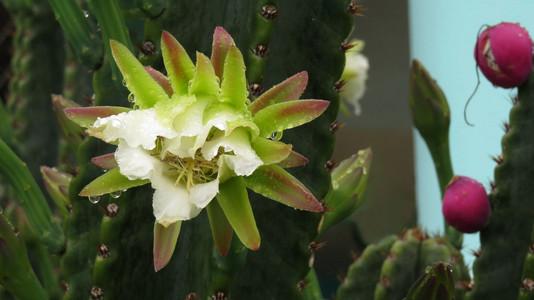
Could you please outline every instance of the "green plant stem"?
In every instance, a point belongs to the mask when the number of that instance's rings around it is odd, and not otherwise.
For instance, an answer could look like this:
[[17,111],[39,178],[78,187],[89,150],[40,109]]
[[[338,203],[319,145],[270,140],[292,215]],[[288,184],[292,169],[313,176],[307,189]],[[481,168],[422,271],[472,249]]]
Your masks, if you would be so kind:
[[101,43],[97,36],[96,31],[92,28],[79,4],[77,0],[49,0],[50,5],[53,9],[54,13],[64,32],[67,39],[74,50],[78,58],[88,67],[94,69],[99,67],[102,62],[102,52]]
[[45,198],[24,162],[22,162],[6,144],[3,140],[0,140],[0,170],[9,181],[15,190],[18,197],[19,204],[23,207],[31,224],[40,240],[48,247],[51,252],[57,253],[63,250],[65,242],[63,231],[54,218]]
[[[450,154],[448,135],[446,139],[433,141],[426,141],[432,157],[438,178],[441,194],[441,199],[443,199],[447,185],[454,176]],[[462,247],[463,238],[463,234],[459,232],[451,226],[445,221],[444,221],[446,237],[458,250]]]
[[[110,45],[110,40],[112,39],[117,41],[126,46],[131,52],[133,49],[132,45],[126,24],[119,6],[118,1],[112,0],[87,0],[87,2],[92,11],[95,15],[98,21],[99,27],[101,29],[104,47],[106,56],[110,58],[112,57]],[[117,82],[122,80],[122,77],[118,68],[114,60],[110,59],[112,70],[112,79]]]

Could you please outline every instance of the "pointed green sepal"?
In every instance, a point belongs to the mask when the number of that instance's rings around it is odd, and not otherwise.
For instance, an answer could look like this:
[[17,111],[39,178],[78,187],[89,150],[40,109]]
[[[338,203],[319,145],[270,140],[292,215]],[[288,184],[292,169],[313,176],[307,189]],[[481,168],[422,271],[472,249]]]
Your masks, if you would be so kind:
[[455,299],[455,282],[452,273],[453,271],[450,265],[443,262],[437,262],[432,266],[427,268],[422,276],[413,284],[404,300],[425,300],[429,299],[450,300]]
[[285,168],[289,168],[301,166],[305,165],[309,162],[307,158],[301,154],[298,153],[294,151],[291,151],[289,155],[284,160],[277,163],[279,167]]
[[197,56],[195,74],[190,84],[189,91],[190,95],[205,95],[215,97],[219,96],[219,84],[217,76],[216,76],[212,65],[208,57],[201,53],[197,51]]
[[99,117],[102,118],[121,113],[131,111],[130,108],[111,106],[95,106],[93,107],[88,107],[70,108],[64,109],[65,115],[72,121],[77,124],[81,127],[87,128],[93,125],[94,123]]
[[9,291],[16,299],[48,299],[48,296],[36,276],[29,261],[26,248],[22,239],[15,233],[13,228],[4,215],[0,213],[0,285]]
[[213,239],[217,250],[222,257],[224,257],[228,254],[232,241],[233,230],[231,225],[225,215],[218,201],[211,201],[207,207],[207,211],[210,223],[211,230]]
[[141,109],[151,108],[159,101],[169,99],[165,91],[151,76],[144,67],[130,51],[127,47],[116,41],[112,40],[111,39],[110,44],[113,56],[124,78],[127,87],[130,92],[134,94],[135,98],[135,102],[139,107]]
[[236,45],[235,44],[233,39],[230,35],[225,29],[219,26],[214,30],[212,49],[211,61],[213,65],[216,74],[222,81],[224,67],[224,63],[228,52],[231,47]]
[[180,43],[167,31],[162,31],[161,43],[163,59],[167,74],[172,86],[174,93],[181,95],[187,94],[189,81],[194,77],[195,67],[187,53]]
[[75,148],[81,143],[84,136],[84,130],[69,118],[64,111],[65,109],[72,108],[80,108],[80,105],[76,103],[71,100],[66,98],[61,95],[52,94],[51,97],[52,99],[53,109],[61,129],[68,142],[71,146]]
[[145,66],[145,69],[154,80],[155,81],[161,86],[166,93],[169,98],[172,96],[173,92],[172,86],[168,78],[160,72],[157,70],[149,66]]
[[307,85],[308,81],[308,74],[305,70],[292,76],[281,83],[272,87],[272,88],[262,94],[248,106],[253,115],[262,109],[270,105],[294,100],[298,100],[304,91]]
[[227,219],[243,244],[248,248],[252,250],[258,250],[260,246],[260,237],[253,214],[251,206],[249,201],[245,183],[242,177],[234,177],[219,185],[219,193],[215,196]]
[[94,180],[82,189],[82,191],[78,194],[81,196],[98,196],[128,189],[133,187],[140,186],[151,182],[147,179],[143,180],[130,180],[126,177],[120,173],[119,169],[118,167],[108,171]]
[[173,223],[166,227],[156,222],[154,225],[154,241],[153,248],[154,264],[154,268],[156,272],[160,270],[166,266],[172,257],[179,235],[181,227],[182,221],[177,222]]
[[359,151],[356,155],[342,161],[332,172],[332,185],[330,190],[325,197],[325,203],[326,209],[319,226],[320,234],[333,225],[349,216],[361,205],[366,188],[369,175],[369,170],[372,159],[372,152],[370,148]]
[[248,99],[247,98],[248,93],[245,72],[245,67],[243,57],[241,53],[236,46],[232,45],[227,53],[224,64],[223,79],[221,85],[221,92],[220,99],[224,102],[230,103],[234,106],[238,108],[244,105]]
[[115,153],[110,153],[104,155],[98,156],[91,159],[91,162],[97,166],[102,168],[106,170],[109,170],[114,168],[118,166],[118,165],[115,159]]
[[289,145],[282,142],[267,139],[263,138],[258,138],[253,141],[251,146],[259,157],[263,161],[264,165],[268,165],[281,162],[285,160],[289,156],[292,151],[292,145]]
[[322,212],[323,208],[321,204],[314,196],[299,180],[277,165],[260,166],[254,173],[244,179],[246,180],[247,187],[257,193],[291,207],[303,210],[315,212]]
[[316,118],[325,111],[329,104],[329,101],[319,100],[293,100],[268,106],[257,112],[254,117],[254,121],[260,129],[260,136],[266,137],[270,137],[273,133],[296,127],[309,122]]
[[55,168],[50,168],[45,166],[41,166],[40,171],[42,175],[46,190],[52,199],[63,216],[68,215],[68,211],[67,207],[70,203],[69,196],[69,186],[73,176],[70,174],[60,171]]

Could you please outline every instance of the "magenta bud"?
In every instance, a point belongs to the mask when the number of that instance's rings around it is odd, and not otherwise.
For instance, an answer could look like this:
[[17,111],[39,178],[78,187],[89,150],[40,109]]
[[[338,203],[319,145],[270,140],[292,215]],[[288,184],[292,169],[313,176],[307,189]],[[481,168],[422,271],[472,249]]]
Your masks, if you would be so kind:
[[496,86],[507,88],[517,87],[525,82],[529,76],[532,70],[532,41],[526,29],[515,23],[503,22],[497,25],[492,26],[483,31],[478,38],[475,48],[475,57],[478,66],[487,79]]
[[491,210],[488,196],[482,184],[471,178],[463,176],[455,176],[447,186],[443,200],[442,207],[442,211],[446,221],[452,226],[461,232],[468,233],[473,233],[481,230],[487,223],[491,214]]

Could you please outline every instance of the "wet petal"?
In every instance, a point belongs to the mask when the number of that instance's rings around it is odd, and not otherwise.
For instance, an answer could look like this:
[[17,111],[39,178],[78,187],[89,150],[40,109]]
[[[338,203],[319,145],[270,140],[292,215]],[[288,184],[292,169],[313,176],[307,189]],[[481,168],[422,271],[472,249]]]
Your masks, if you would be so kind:
[[219,186],[219,181],[220,180],[216,179],[207,183],[197,184],[191,187],[190,192],[190,202],[191,202],[201,209],[207,206],[213,198],[217,195]]
[[131,147],[125,143],[121,143],[120,142],[115,154],[115,158],[119,167],[121,174],[127,177],[131,180],[138,179],[148,179],[151,173],[156,169],[161,169],[166,166],[161,161],[154,157],[147,151],[139,147]]
[[153,197],[153,212],[157,223],[167,226],[178,221],[191,219],[195,217],[200,213],[201,209],[189,201],[190,197],[189,193],[183,186],[175,186],[173,181],[161,174],[151,177],[152,186],[155,190]]

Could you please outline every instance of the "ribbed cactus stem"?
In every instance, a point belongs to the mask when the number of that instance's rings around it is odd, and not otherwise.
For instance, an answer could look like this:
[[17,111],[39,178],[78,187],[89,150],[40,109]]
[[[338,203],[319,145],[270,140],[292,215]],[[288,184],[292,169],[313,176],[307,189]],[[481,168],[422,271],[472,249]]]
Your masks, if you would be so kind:
[[82,10],[78,0],[49,0],[50,5],[54,11],[57,20],[61,26],[69,43],[79,59],[83,63],[90,68],[95,69],[102,65],[103,53],[100,40],[98,39],[96,31],[92,28],[87,19],[87,13]]
[[[88,0],[87,3],[91,10],[91,12],[95,14],[100,29],[102,33],[103,45],[106,53],[106,57],[110,58],[112,57],[110,45],[110,40],[113,39],[128,47],[132,52],[133,48],[130,38],[118,1],[100,0]],[[114,61],[111,59],[109,61],[112,67],[112,78],[115,82],[123,80],[119,70]]]
[[498,164],[495,169],[495,188],[490,195],[490,200],[492,207],[492,214],[488,226],[480,232],[480,236],[482,249],[480,257],[474,262],[475,284],[471,299],[517,299],[524,263],[531,240],[531,235],[534,218],[534,189],[533,183],[534,166],[531,162],[534,149],[534,75],[528,81],[523,85],[519,87],[519,93],[510,112],[510,124],[502,140],[502,159],[498,159]]
[[270,42],[276,18],[278,17],[278,0],[261,0],[258,1],[253,20],[253,24],[252,35],[246,57],[247,73],[247,80],[249,84],[250,98],[254,99],[263,91],[263,81],[266,64],[268,59]]

